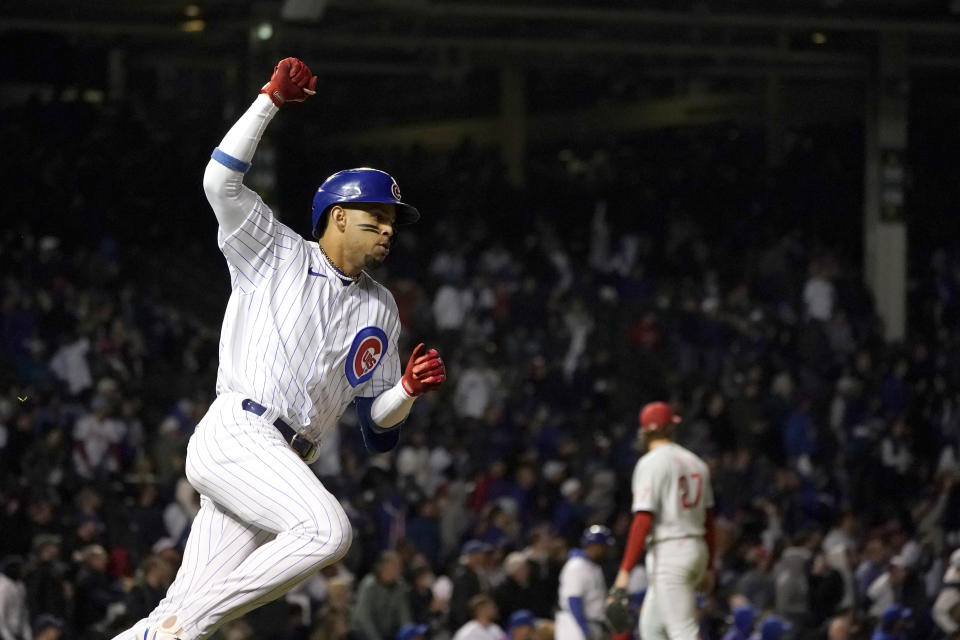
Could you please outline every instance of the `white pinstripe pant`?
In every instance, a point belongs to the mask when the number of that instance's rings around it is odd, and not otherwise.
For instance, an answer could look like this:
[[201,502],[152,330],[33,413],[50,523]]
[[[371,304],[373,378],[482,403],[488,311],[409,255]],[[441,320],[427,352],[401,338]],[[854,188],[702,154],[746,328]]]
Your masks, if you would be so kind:
[[207,638],[222,624],[276,598],[319,569],[342,558],[351,545],[352,528],[338,500],[326,490],[306,464],[292,451],[272,423],[276,416],[269,412],[260,417],[241,409],[242,394],[226,393],[217,398],[197,427],[187,446],[186,477],[201,495],[201,507],[190,532],[180,570],[164,598],[146,620],[141,620],[132,630],[154,625],[174,614],[184,629],[184,640]]

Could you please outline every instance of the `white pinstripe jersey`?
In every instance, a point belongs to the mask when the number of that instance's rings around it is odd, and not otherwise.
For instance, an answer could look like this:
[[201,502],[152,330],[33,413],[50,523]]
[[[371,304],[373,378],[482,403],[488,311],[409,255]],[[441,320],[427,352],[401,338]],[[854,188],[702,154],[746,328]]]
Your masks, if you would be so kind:
[[240,392],[259,403],[277,410],[295,430],[318,443],[325,432],[335,425],[354,397],[373,397],[397,383],[401,375],[397,344],[400,328],[397,306],[390,292],[364,272],[347,286],[323,255],[317,243],[308,241],[277,220],[268,206],[258,197],[252,210],[238,229],[228,236],[218,231],[218,243],[228,263],[232,289],[221,330],[220,359],[216,389],[218,395],[225,392]]

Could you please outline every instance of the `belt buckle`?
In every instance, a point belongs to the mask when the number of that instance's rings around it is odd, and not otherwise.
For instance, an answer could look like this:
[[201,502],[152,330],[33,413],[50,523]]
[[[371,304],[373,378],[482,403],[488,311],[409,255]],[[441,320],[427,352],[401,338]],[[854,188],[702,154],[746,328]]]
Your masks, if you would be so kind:
[[316,447],[314,443],[297,433],[293,435],[290,441],[290,445],[298,454],[303,460],[307,460],[315,453]]

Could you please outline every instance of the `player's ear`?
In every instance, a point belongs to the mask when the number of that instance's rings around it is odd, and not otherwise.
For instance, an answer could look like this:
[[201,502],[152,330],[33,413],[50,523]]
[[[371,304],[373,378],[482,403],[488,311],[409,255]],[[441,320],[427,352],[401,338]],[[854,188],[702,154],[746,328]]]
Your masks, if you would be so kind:
[[330,221],[342,232],[346,230],[346,211],[341,205],[334,205],[329,212]]

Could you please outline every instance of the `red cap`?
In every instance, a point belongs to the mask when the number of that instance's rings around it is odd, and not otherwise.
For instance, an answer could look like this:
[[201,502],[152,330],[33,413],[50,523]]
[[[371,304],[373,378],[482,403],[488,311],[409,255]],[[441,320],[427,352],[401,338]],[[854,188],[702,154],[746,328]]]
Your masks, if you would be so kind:
[[674,413],[670,406],[664,402],[653,402],[646,405],[640,413],[639,418],[641,428],[647,432],[655,431],[671,423],[679,423],[682,419]]

